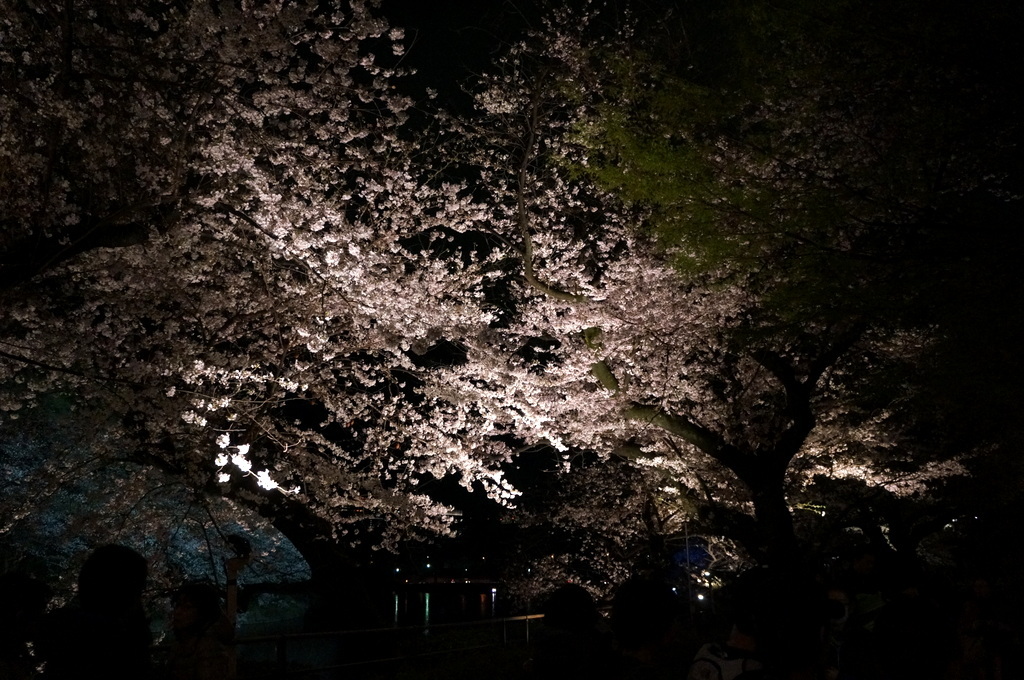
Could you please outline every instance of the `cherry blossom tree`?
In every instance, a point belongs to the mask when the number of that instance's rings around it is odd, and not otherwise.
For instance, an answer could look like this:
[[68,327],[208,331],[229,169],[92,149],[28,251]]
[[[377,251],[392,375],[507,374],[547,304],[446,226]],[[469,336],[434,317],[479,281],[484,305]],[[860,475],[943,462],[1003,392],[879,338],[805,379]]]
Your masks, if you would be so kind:
[[[915,283],[926,279],[928,269],[915,269],[914,237],[931,225],[940,238],[948,224],[928,222],[955,197],[979,192],[973,168],[985,165],[986,149],[941,171],[950,184],[935,188],[933,165],[909,155],[895,128],[869,136],[872,126],[898,124],[885,107],[890,91],[846,114],[834,80],[802,92],[803,80],[784,92],[769,88],[758,101],[724,102],[663,74],[638,48],[650,35],[608,33],[593,12],[551,16],[545,28],[512,49],[478,91],[479,113],[462,136],[476,164],[475,196],[490,212],[483,226],[513,254],[519,270],[494,301],[503,311],[484,345],[467,345],[467,361],[446,371],[434,389],[522,441],[543,441],[564,452],[567,467],[575,450],[632,458],[637,465],[667,470],[696,505],[750,513],[758,529],[743,536],[750,550],[780,562],[794,555],[793,504],[821,509],[817,479],[853,478],[898,498],[923,498],[949,478],[967,473],[964,462],[972,451],[920,436],[919,375],[947,331],[918,313]],[[983,188],[998,199],[1006,187],[997,181]],[[808,70],[785,73],[809,79]]]
[[2,115],[4,315],[0,355],[4,426],[18,428],[20,414],[59,393],[81,427],[90,430],[96,455],[126,455],[182,476],[193,486],[262,504],[281,526],[311,526],[327,538],[353,540],[369,531],[386,546],[410,532],[445,533],[449,510],[415,489],[421,479],[455,473],[482,480],[495,497],[508,497],[498,466],[506,453],[416,389],[421,359],[436,343],[485,330],[491,318],[480,306],[486,258],[450,243],[450,227],[467,218],[465,200],[414,165],[427,148],[404,132],[413,102],[396,88],[403,37],[358,0],[333,6],[313,3],[5,3],[2,14]]
[[[854,201],[839,225],[822,220],[832,184],[817,177],[837,163],[867,178],[872,161],[861,149],[826,164],[812,146],[823,124],[788,90],[747,112],[789,155],[784,163],[719,137],[666,141],[686,162],[631,186],[622,176],[644,173],[663,159],[642,147],[681,120],[692,131],[674,81],[637,53],[638,34],[610,32],[598,11],[551,11],[538,31],[514,46],[473,86],[477,111],[464,116],[412,99],[401,65],[405,36],[376,15],[373,3],[41,2],[4,4],[0,24],[0,163],[3,173],[0,280],[6,313],[0,323],[0,410],[5,428],[19,429],[27,409],[55,408],[87,431],[95,456],[130,457],[179,476],[192,487],[258,505],[311,559],[321,538],[394,547],[401,538],[448,532],[449,509],[421,490],[425,481],[451,476],[503,503],[514,504],[518,492],[504,477],[509,462],[541,446],[557,450],[568,473],[577,454],[627,461],[606,467],[607,475],[664,480],[688,520],[725,515],[751,552],[787,556],[795,545],[791,506],[814,503],[815,479],[854,477],[906,497],[926,493],[934,481],[963,472],[955,451],[920,445],[911,435],[910,378],[937,339],[928,323],[893,324],[851,304],[833,314],[825,293],[782,304],[800,281],[823,280],[822,291],[836,291],[819,258],[809,270],[794,266],[785,229],[762,239],[747,215],[755,204],[795,220],[796,242],[855,241],[855,224],[879,217]],[[829,149],[857,139],[865,117],[837,117]],[[734,254],[746,248],[751,259],[705,257],[707,243],[728,242]],[[847,278],[878,294],[873,271],[849,266]],[[698,224],[696,240],[665,236],[667,226]],[[683,206],[659,200],[685,187]],[[799,196],[815,189],[809,218]],[[633,517],[622,530],[653,531]],[[698,253],[701,267],[680,268]]]

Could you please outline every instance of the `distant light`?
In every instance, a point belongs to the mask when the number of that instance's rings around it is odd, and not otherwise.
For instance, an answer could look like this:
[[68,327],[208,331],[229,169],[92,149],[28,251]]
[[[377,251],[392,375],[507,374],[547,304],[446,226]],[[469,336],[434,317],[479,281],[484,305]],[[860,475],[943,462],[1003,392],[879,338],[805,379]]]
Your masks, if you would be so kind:
[[400,572],[400,568],[396,568],[394,569],[395,573],[399,573]]
[[432,564],[428,563],[426,564],[426,568],[430,568]]
[[705,599],[703,594],[698,594],[697,597],[697,599],[702,601]]
[[492,594],[497,592],[497,590],[496,588],[492,588],[491,591]]

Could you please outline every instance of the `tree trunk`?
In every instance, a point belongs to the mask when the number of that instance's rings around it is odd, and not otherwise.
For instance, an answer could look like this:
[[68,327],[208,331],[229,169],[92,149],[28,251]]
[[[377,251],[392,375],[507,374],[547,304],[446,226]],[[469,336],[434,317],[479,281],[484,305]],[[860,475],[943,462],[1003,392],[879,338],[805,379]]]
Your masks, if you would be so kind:
[[293,544],[310,566],[313,601],[306,615],[306,629],[314,630],[363,629],[381,627],[388,624],[383,619],[383,609],[379,604],[391,584],[382,582],[380,575],[360,565],[349,552],[329,537],[330,531],[319,518],[305,518],[301,520],[284,516],[273,516],[272,522]]
[[773,475],[769,476],[765,475],[754,484],[749,484],[753,495],[754,508],[759,540],[767,563],[772,566],[783,566],[795,560],[797,545],[792,517],[785,495],[784,480],[781,476]]

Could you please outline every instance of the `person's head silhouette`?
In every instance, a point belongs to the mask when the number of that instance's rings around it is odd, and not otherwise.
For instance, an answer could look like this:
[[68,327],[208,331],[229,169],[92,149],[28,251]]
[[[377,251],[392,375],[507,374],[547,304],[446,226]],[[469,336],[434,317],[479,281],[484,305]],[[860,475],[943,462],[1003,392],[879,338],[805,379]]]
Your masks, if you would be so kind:
[[119,545],[106,545],[97,549],[88,557],[79,574],[78,587],[78,595],[83,609],[99,612],[112,613],[126,612],[140,606],[142,593],[146,582],[148,567],[145,558],[132,549]]

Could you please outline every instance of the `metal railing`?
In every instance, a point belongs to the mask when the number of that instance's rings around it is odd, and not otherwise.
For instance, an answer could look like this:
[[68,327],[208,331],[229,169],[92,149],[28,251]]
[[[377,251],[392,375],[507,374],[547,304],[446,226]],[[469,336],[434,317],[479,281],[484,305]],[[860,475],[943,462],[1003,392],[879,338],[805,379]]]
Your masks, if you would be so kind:
[[450,655],[530,643],[530,624],[544,617],[540,614],[457,623],[433,624],[414,626],[257,636],[237,640],[239,680],[264,680],[283,678],[340,677],[339,672],[345,671],[344,678],[354,677],[353,673],[362,669],[368,674],[381,667],[423,662]]

